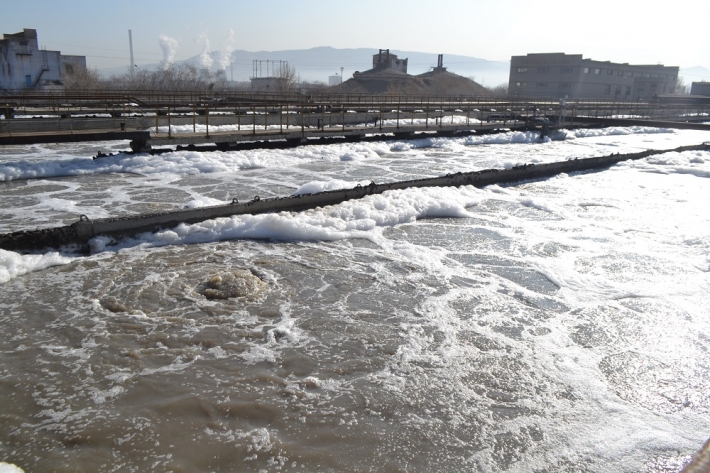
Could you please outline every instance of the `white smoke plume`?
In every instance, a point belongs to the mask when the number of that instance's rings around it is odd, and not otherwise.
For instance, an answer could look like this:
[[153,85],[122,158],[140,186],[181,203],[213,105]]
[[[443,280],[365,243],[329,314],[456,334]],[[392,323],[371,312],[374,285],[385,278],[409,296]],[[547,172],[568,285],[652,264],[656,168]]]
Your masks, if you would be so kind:
[[200,66],[209,70],[213,63],[213,59],[211,56],[209,51],[210,45],[209,39],[206,34],[202,33],[197,37],[197,42],[202,45],[202,51],[198,57]]
[[220,68],[224,70],[230,65],[232,52],[234,51],[236,42],[235,33],[231,28],[227,37],[220,51],[218,59],[218,63]]
[[168,36],[160,34],[159,41],[163,54],[163,68],[165,68],[172,64],[174,60],[178,44],[177,40]]

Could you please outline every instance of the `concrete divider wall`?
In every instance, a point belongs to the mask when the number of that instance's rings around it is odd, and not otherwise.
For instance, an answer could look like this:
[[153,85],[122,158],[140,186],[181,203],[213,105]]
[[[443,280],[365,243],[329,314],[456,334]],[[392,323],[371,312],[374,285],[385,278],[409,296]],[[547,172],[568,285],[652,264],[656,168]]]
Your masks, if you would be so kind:
[[[244,131],[255,124],[259,126],[276,126],[285,125],[310,127],[323,126],[353,125],[367,122],[373,127],[376,119],[379,124],[381,118],[387,120],[396,120],[398,116],[397,112],[375,113],[312,113],[280,115],[276,114],[243,114],[238,116],[234,114],[210,114],[208,119],[203,115],[170,115],[170,124],[174,126],[206,125],[209,119],[209,126],[232,125],[240,124]],[[10,120],[3,120],[0,126],[0,133],[21,133],[96,130],[119,130],[122,122],[127,130],[143,130],[155,127],[157,118],[153,116],[133,117],[101,118],[82,117],[78,118],[17,118]],[[451,112],[428,113],[403,113],[398,114],[403,126],[413,119],[425,119],[428,115],[433,127],[435,118],[452,116]],[[168,127],[168,116],[158,116],[158,127]],[[471,111],[471,119],[477,118],[477,114]],[[454,115],[465,117],[465,113],[458,112]]]
[[488,185],[544,178],[559,174],[607,167],[624,160],[637,159],[672,151],[710,150],[710,144],[681,147],[669,150],[652,150],[628,154],[614,154],[600,157],[584,158],[544,164],[528,164],[504,170],[491,169],[466,173],[458,173],[439,177],[379,184],[374,183],[349,189],[286,197],[253,200],[248,202],[193,209],[185,209],[127,217],[108,218],[91,221],[83,216],[80,221],[68,226],[29,231],[0,234],[0,248],[16,251],[37,251],[48,247],[57,248],[64,245],[75,244],[84,247],[93,236],[104,235],[116,238],[135,235],[142,232],[171,228],[181,223],[194,223],[209,219],[244,214],[255,214],[286,211],[298,211],[337,204],[346,200],[362,198],[371,194],[378,194],[386,191],[416,187],[451,186],[456,187],[464,185],[483,187]]

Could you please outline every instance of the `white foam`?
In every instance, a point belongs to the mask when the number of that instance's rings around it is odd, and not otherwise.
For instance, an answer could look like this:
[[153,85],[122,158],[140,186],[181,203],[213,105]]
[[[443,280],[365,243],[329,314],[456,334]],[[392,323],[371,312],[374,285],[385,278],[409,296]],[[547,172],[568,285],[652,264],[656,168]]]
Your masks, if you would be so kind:
[[656,134],[675,133],[675,130],[668,128],[662,128],[638,126],[632,126],[630,127],[618,127],[596,128],[581,128],[573,130],[564,130],[567,134],[568,139],[573,138],[583,138],[605,136],[613,136],[639,134]]
[[15,252],[0,249],[0,284],[5,283],[14,278],[28,273],[45,269],[53,266],[64,265],[72,262],[75,258],[62,255],[55,251],[50,252],[43,254],[22,255]]
[[8,463],[4,462],[0,462],[0,473],[24,473],[24,470],[13,464]]
[[225,201],[204,196],[196,196],[193,200],[184,205],[184,208],[188,209],[191,208],[197,208],[213,206],[224,205]]
[[[546,137],[541,140],[538,131],[523,132],[510,132],[461,138],[427,137],[409,141],[394,140],[387,142],[359,143],[343,143],[328,145],[305,146],[282,150],[253,150],[220,152],[176,151],[154,156],[146,154],[119,154],[98,159],[61,155],[55,151],[44,148],[32,148],[32,159],[6,160],[0,166],[0,181],[114,173],[126,173],[143,175],[170,174],[176,175],[236,172],[261,168],[283,169],[308,162],[349,162],[356,165],[364,161],[376,159],[389,153],[410,153],[419,149],[434,148],[459,153],[464,156],[481,153],[470,148],[479,145],[507,145],[515,148],[497,148],[499,152],[516,157],[507,161],[519,163],[532,161],[529,151],[515,145],[549,145],[553,139]],[[673,136],[706,136],[699,132],[685,131],[681,134],[673,130],[642,127],[613,127],[601,129],[562,130],[551,135],[555,139],[584,139],[655,135],[662,134]],[[606,151],[605,146],[624,146],[622,142],[602,142],[588,141],[586,149],[577,148],[578,152],[588,155]],[[560,159],[559,153],[545,147],[535,151],[539,154],[550,154],[548,159]],[[674,141],[681,144],[687,144],[687,139]],[[638,147],[628,149],[636,151]]]
[[353,182],[335,179],[336,180],[322,181],[311,181],[300,186],[292,195],[301,195],[305,194],[346,189],[352,189],[359,185],[366,186],[370,184],[370,181]]
[[[127,240],[116,248],[122,248],[139,245],[159,246],[173,244],[187,244],[211,242],[229,239],[267,239],[293,241],[332,241],[353,238],[367,239],[378,244],[387,244],[377,228],[412,222],[419,218],[432,217],[465,217],[474,215],[465,209],[480,202],[480,191],[471,185],[459,188],[442,188],[408,189],[401,191],[388,191],[380,195],[369,196],[361,199],[298,213],[282,212],[277,214],[243,215],[210,220],[190,225],[182,224],[172,229],[152,234],[144,234],[133,240]],[[106,239],[94,239],[91,247],[100,250],[106,248]]]
[[[289,307],[281,307],[280,318],[263,323],[264,314],[250,319],[250,331],[265,335],[199,349],[206,364],[230,356],[241,364],[275,363],[277,372],[284,348],[298,345],[316,360],[326,344],[339,356],[337,343],[308,340],[312,334],[353,339],[396,321],[395,341],[370,346],[377,368],[351,373],[328,369],[329,358],[315,371],[282,379],[286,393],[303,395],[284,402],[298,410],[285,426],[242,433],[220,428],[204,430],[228,443],[248,436],[249,459],[272,448],[297,449],[276,440],[280,429],[298,427],[305,438],[333,405],[346,405],[332,394],[352,389],[365,404],[370,420],[384,412],[403,428],[405,444],[396,439],[386,447],[417,448],[419,440],[406,432],[429,432],[447,454],[442,442],[476,422],[474,433],[485,446],[467,451],[454,447],[480,469],[501,470],[496,458],[517,456],[508,471],[559,469],[561,457],[593,470],[638,471],[655,452],[688,451],[708,431],[707,407],[704,374],[702,344],[693,345],[694,334],[708,333],[704,302],[710,269],[710,213],[704,202],[710,159],[707,152],[684,152],[625,162],[603,172],[570,175],[514,186],[414,189],[396,191],[305,212],[234,217],[181,226],[114,245],[107,237],[92,240],[94,251],[125,251],[112,270],[125,270],[161,245],[216,241],[227,238],[264,238],[282,241],[326,241],[363,237],[379,245],[292,245],[249,243],[240,245],[239,260],[280,260],[313,263],[307,270],[317,278],[331,268],[375,278],[374,292],[356,282],[337,290],[358,295],[412,295],[412,304],[378,300],[391,309],[378,320],[357,319],[358,332],[335,334],[292,319]],[[217,155],[227,170],[240,159],[257,161],[270,169],[251,168],[248,179],[304,192],[350,187],[369,177],[440,175],[452,167],[566,159],[571,154],[596,154],[607,145],[626,150],[682,144],[706,135],[681,132],[656,134],[611,134],[578,138],[571,142],[512,143],[468,147],[464,138],[424,138],[410,147],[391,142]],[[660,361],[676,374],[658,378],[660,387],[631,378],[643,396],[667,402],[679,400],[677,413],[660,413],[621,396],[599,367],[602,358],[629,349]],[[610,307],[609,322],[594,320],[605,334],[620,330],[618,345],[586,347],[571,339],[575,329],[585,321],[578,313],[598,307]],[[160,188],[180,174],[210,168],[204,155],[166,154],[175,169],[142,181],[147,189]],[[120,383],[134,376],[162,373],[178,380],[191,365],[179,357],[163,368],[142,370],[144,364],[123,364],[105,378]],[[238,171],[226,170],[223,178],[179,179],[195,207],[212,202],[199,192],[215,193],[227,182],[232,185]],[[353,312],[328,297],[313,297],[298,307],[298,313],[322,311],[339,322],[353,323]],[[43,348],[55,358],[84,361],[97,351],[73,348],[55,340]],[[97,391],[84,390],[97,409],[109,409],[120,390],[97,385]],[[429,221],[392,231],[386,227],[438,216],[472,218],[468,221]],[[258,382],[246,385],[262,399],[283,394]],[[639,311],[638,318],[622,313],[630,300],[659,310]],[[57,408],[40,414],[67,425],[69,412]],[[359,420],[365,434],[373,425],[356,406],[351,423]],[[471,342],[472,333],[498,346],[487,350]],[[135,166],[167,167],[161,155]],[[191,323],[188,331],[215,323],[216,316]],[[664,305],[688,308],[688,314],[663,313]],[[524,431],[537,427],[543,439],[533,443]],[[510,408],[513,418],[494,417],[501,406]],[[160,347],[160,353],[183,352],[182,348]],[[135,276],[116,283],[130,288]],[[539,303],[555,304],[558,308],[540,310]],[[350,264],[352,254],[366,262]],[[166,263],[170,273],[184,270]],[[277,297],[292,298],[287,289]],[[152,273],[141,282],[157,280]],[[231,388],[222,395],[237,396]],[[199,395],[198,383],[189,386]],[[506,433],[515,437],[506,445]]]
[[147,154],[119,154],[94,160],[90,158],[23,160],[0,164],[0,181],[115,173],[125,173],[146,175],[163,174],[181,175],[235,172],[266,167],[277,168],[292,166],[305,161],[358,161],[377,158],[379,154],[389,152],[389,148],[384,144],[345,143],[326,146],[305,146],[289,150],[257,150],[220,152],[175,151],[155,156]]
[[78,202],[49,197],[51,198],[43,198],[40,203],[33,207],[34,210],[44,211],[48,210],[68,213],[76,215],[89,214],[94,218],[105,218],[111,216],[109,212],[100,207],[92,206],[76,206]]

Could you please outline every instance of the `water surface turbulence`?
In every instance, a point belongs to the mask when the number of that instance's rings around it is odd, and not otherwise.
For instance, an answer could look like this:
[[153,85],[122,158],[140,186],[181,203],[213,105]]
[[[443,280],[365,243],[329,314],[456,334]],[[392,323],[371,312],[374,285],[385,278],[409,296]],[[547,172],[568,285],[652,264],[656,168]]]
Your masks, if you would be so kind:
[[[242,471],[405,472],[447,471],[578,472],[678,472],[710,434],[710,207],[707,202],[710,152],[665,153],[594,172],[584,172],[503,186],[407,189],[302,212],[221,218],[118,241],[94,238],[89,256],[65,250],[27,256],[0,249],[0,460],[29,472],[123,471],[222,472]],[[124,154],[127,142],[0,148],[0,232],[70,224],[81,214],[97,218],[285,195],[484,169],[695,144],[710,140],[708,132],[659,130],[636,127],[567,131],[542,142],[532,133],[300,147],[295,149],[217,152],[179,151],[158,155]],[[117,154],[92,161],[98,150]]]

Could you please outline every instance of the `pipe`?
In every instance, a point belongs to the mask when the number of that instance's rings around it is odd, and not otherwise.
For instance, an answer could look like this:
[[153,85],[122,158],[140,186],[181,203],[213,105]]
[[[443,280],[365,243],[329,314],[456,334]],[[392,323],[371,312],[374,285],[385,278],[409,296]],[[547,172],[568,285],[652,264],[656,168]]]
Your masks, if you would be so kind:
[[482,187],[494,184],[544,178],[563,173],[603,168],[625,160],[635,160],[662,153],[698,150],[710,151],[710,142],[698,145],[684,146],[669,150],[649,150],[637,153],[619,154],[598,157],[584,158],[544,164],[527,164],[504,170],[490,169],[472,172],[451,174],[438,177],[378,184],[372,183],[367,186],[358,186],[354,188],[294,196],[263,199],[256,197],[251,202],[239,203],[234,199],[231,204],[193,209],[184,209],[126,217],[120,217],[91,220],[82,214],[79,221],[68,226],[0,234],[0,248],[13,251],[40,251],[47,248],[57,248],[67,245],[79,245],[84,252],[88,250],[87,244],[92,237],[103,235],[118,238],[132,236],[142,232],[151,232],[174,227],[181,223],[191,224],[210,219],[235,215],[290,211],[300,211],[339,203],[352,199],[357,199],[391,190],[421,187],[456,187],[467,185]]

